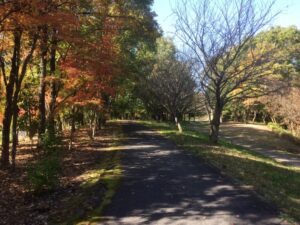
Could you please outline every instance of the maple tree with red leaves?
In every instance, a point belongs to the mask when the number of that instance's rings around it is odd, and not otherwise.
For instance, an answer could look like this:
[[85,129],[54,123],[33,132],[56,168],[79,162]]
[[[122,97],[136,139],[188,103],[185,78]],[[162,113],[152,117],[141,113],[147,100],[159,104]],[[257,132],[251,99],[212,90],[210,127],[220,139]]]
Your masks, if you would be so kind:
[[[20,108],[20,96],[25,90],[23,83],[32,76],[34,81],[33,85],[37,91],[36,97],[38,104],[30,107],[37,111],[37,115],[39,147],[46,132],[57,133],[59,117],[64,108],[81,107],[94,105],[93,110],[97,116],[103,118],[108,111],[109,96],[113,97],[118,86],[118,79],[129,72],[124,60],[131,60],[132,55],[131,51],[144,41],[153,42],[159,34],[149,7],[151,0],[141,3],[122,1],[113,1],[49,0],[45,1],[39,0],[30,1],[24,0],[15,0],[11,1],[3,1],[0,8],[1,56],[0,60],[1,70],[1,94],[3,98],[0,103],[5,105],[1,108],[2,126],[2,142],[1,167],[6,168],[11,164],[15,168],[15,159],[18,140],[18,123],[20,112],[27,110]],[[11,134],[13,144],[10,151],[10,138]]]

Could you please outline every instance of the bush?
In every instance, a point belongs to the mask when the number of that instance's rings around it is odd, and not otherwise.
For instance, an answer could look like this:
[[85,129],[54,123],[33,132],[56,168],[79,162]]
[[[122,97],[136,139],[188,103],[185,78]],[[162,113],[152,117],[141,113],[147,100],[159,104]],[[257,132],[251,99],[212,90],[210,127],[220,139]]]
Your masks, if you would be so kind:
[[35,163],[28,168],[28,178],[30,186],[30,188],[36,192],[41,192],[45,190],[52,190],[56,188],[54,187],[57,187],[59,183],[59,176],[58,176],[61,169],[59,157],[57,153],[52,153],[44,156]]
[[296,144],[300,144],[300,138],[299,138],[295,136],[287,130],[286,130],[279,125],[280,124],[272,123],[268,123],[268,127],[272,129],[272,131],[273,131],[280,137],[292,142]]
[[46,154],[49,153],[56,151],[58,151],[59,145],[60,147],[61,142],[60,138],[54,134],[50,132],[47,132],[42,136],[41,145],[42,148]]
[[279,124],[270,122],[266,125],[274,131],[279,132],[277,133],[288,132],[282,128]]
[[54,189],[58,186],[59,182],[59,175],[61,168],[60,162],[59,147],[60,139],[53,135],[46,133],[42,139],[41,145],[44,152],[38,160],[28,168],[28,176],[29,184],[31,189],[36,192],[49,191]]

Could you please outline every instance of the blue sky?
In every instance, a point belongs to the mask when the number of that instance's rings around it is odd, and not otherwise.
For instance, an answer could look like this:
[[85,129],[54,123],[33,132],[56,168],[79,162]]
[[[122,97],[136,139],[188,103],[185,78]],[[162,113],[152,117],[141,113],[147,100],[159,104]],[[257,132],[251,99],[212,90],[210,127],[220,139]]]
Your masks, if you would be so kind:
[[[286,27],[287,26],[295,25],[296,26],[300,29],[300,0],[277,0],[276,6],[275,10],[278,10],[282,11],[282,12],[275,21],[274,20],[272,26],[277,26],[277,25]],[[154,2],[153,9],[156,13],[157,14],[157,18],[156,18],[161,28],[163,29],[165,36],[169,36],[172,37],[173,30],[174,18],[171,14],[172,14],[171,5],[175,3],[175,0],[155,0]]]

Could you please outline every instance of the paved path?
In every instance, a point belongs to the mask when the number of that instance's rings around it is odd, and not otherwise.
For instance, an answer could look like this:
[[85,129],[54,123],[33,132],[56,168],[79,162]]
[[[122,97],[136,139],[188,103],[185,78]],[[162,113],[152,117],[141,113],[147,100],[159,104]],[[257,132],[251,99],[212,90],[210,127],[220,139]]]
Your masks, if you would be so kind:
[[[275,160],[284,164],[289,165],[300,168],[300,147],[294,143],[288,140],[279,137],[266,126],[262,125],[253,124],[231,123],[223,123],[220,128],[220,133],[221,137],[225,139],[230,141],[235,144],[241,146],[269,157],[275,159]],[[209,132],[209,127],[207,123],[191,122],[190,127],[191,129],[207,133]],[[295,154],[289,153],[291,152]]]
[[277,216],[276,210],[272,208],[266,203],[263,202],[250,192],[239,188],[230,181],[215,170],[204,164],[199,160],[189,155],[185,152],[179,149],[172,143],[146,128],[140,125],[127,123],[129,124],[123,124],[124,131],[128,136],[125,146],[120,146],[123,150],[123,162],[125,173],[122,183],[112,202],[104,212],[104,221],[100,224],[113,225],[131,225],[140,224],[171,225],[188,224],[218,225],[269,224],[283,224]]

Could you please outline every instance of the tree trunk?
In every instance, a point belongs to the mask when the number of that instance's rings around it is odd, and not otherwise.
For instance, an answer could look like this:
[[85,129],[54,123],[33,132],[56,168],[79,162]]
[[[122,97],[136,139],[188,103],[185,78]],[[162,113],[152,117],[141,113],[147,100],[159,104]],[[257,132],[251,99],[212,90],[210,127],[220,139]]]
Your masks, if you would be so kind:
[[10,101],[9,100],[9,96],[6,101],[6,105],[4,115],[3,121],[2,138],[1,165],[3,168],[7,168],[9,165],[10,164],[9,159],[9,150],[10,128],[12,116],[12,105]]
[[29,102],[28,111],[28,126],[29,130],[28,134],[30,141],[30,149],[32,152],[33,148],[33,139],[35,132],[34,133],[35,128],[34,130],[32,126],[32,122],[31,107]]
[[[31,49],[25,58],[21,69],[21,73],[19,75],[19,68],[17,70],[18,72],[16,73],[15,82],[15,88],[13,96],[12,107],[12,111],[13,115],[12,117],[13,121],[12,128],[12,155],[11,153],[12,165],[13,169],[15,169],[15,162],[17,150],[18,140],[18,130],[17,132],[18,125],[18,121],[19,107],[18,109],[19,94],[21,89],[21,85],[24,78],[26,74],[28,63],[29,63],[31,59],[36,46],[37,36],[38,35],[34,35],[32,40],[32,44]],[[30,115],[30,106],[28,110],[29,112]],[[19,63],[18,62],[18,67],[19,67]]]
[[18,123],[18,116],[19,112],[18,103],[19,96],[21,85],[22,80],[23,76],[22,76],[18,79],[16,79],[16,84],[14,93],[13,97],[12,108],[13,113],[12,122],[12,150],[11,154],[12,164],[13,169],[15,169],[15,162],[17,150],[18,140],[18,135],[17,131]]
[[15,169],[15,162],[17,150],[18,140],[18,135],[17,131],[18,119],[19,108],[18,108],[17,104],[14,104],[13,109],[13,115],[12,132],[12,150],[11,154],[12,164],[12,168]]
[[96,132],[96,122],[94,119],[92,130],[92,139],[94,139]]
[[39,132],[38,130],[39,143],[41,143],[41,139],[46,129],[46,114],[45,101],[45,97],[46,85],[45,80],[47,73],[47,43],[48,39],[47,34],[47,27],[45,26],[41,29],[42,32],[42,36],[40,48],[41,48],[41,60],[40,67],[41,69],[39,79]]
[[[59,88],[57,82],[54,80],[56,79],[52,79],[50,86],[51,90],[51,98],[49,106],[49,110],[48,127],[50,133],[51,131],[54,135],[55,133],[55,113],[56,103],[56,99],[58,95]],[[56,50],[57,46],[56,29],[53,29],[53,34],[51,43],[50,58],[50,74],[53,78],[55,76],[56,66]]]
[[257,115],[257,111],[254,111],[254,115],[252,120],[253,124],[256,120]]
[[247,124],[247,113],[245,109],[243,112],[243,122]]
[[71,125],[70,137],[69,146],[69,150],[72,150],[73,144],[74,134],[76,129],[75,124],[75,107],[73,105],[72,109],[72,112]]
[[59,133],[60,132],[64,131],[63,130],[63,123],[60,117],[61,116],[56,117],[58,118],[57,121],[58,125],[57,125]]
[[19,112],[18,103],[19,94],[21,86],[20,85],[21,80],[16,79],[19,81],[16,81],[16,85],[13,97],[12,112],[13,110],[12,123],[12,147],[11,156],[12,164],[12,168],[15,169],[15,162],[17,150],[18,140],[18,135],[17,131],[18,123],[18,116]]
[[267,115],[263,113],[262,117],[263,121],[264,124],[268,124],[266,122]]
[[2,138],[1,165],[3,168],[7,168],[9,165],[10,164],[9,159],[9,151],[10,133],[10,129],[12,117],[12,99],[13,85],[8,84],[7,88],[6,89],[6,101],[4,113],[3,123],[2,134]]
[[222,111],[223,107],[220,101],[221,100],[217,100],[217,104],[216,102],[213,115],[213,117],[210,124],[210,141],[214,143],[218,143],[219,137],[219,132],[220,122],[222,114]]
[[93,110],[91,115],[90,122],[90,136],[91,140],[94,140],[95,135],[96,121],[96,112],[94,111]]
[[182,127],[179,120],[177,116],[176,115],[174,119],[179,132],[180,133],[184,132],[183,131]]
[[9,151],[10,133],[10,129],[13,113],[13,94],[15,82],[18,77],[19,69],[20,52],[21,42],[21,31],[15,31],[14,34],[14,47],[13,56],[11,62],[11,71],[9,76],[9,80],[6,86],[6,94],[5,98],[6,100],[5,105],[3,122],[2,137],[2,146],[1,165],[4,169],[5,168],[9,167],[10,163],[9,158]]

